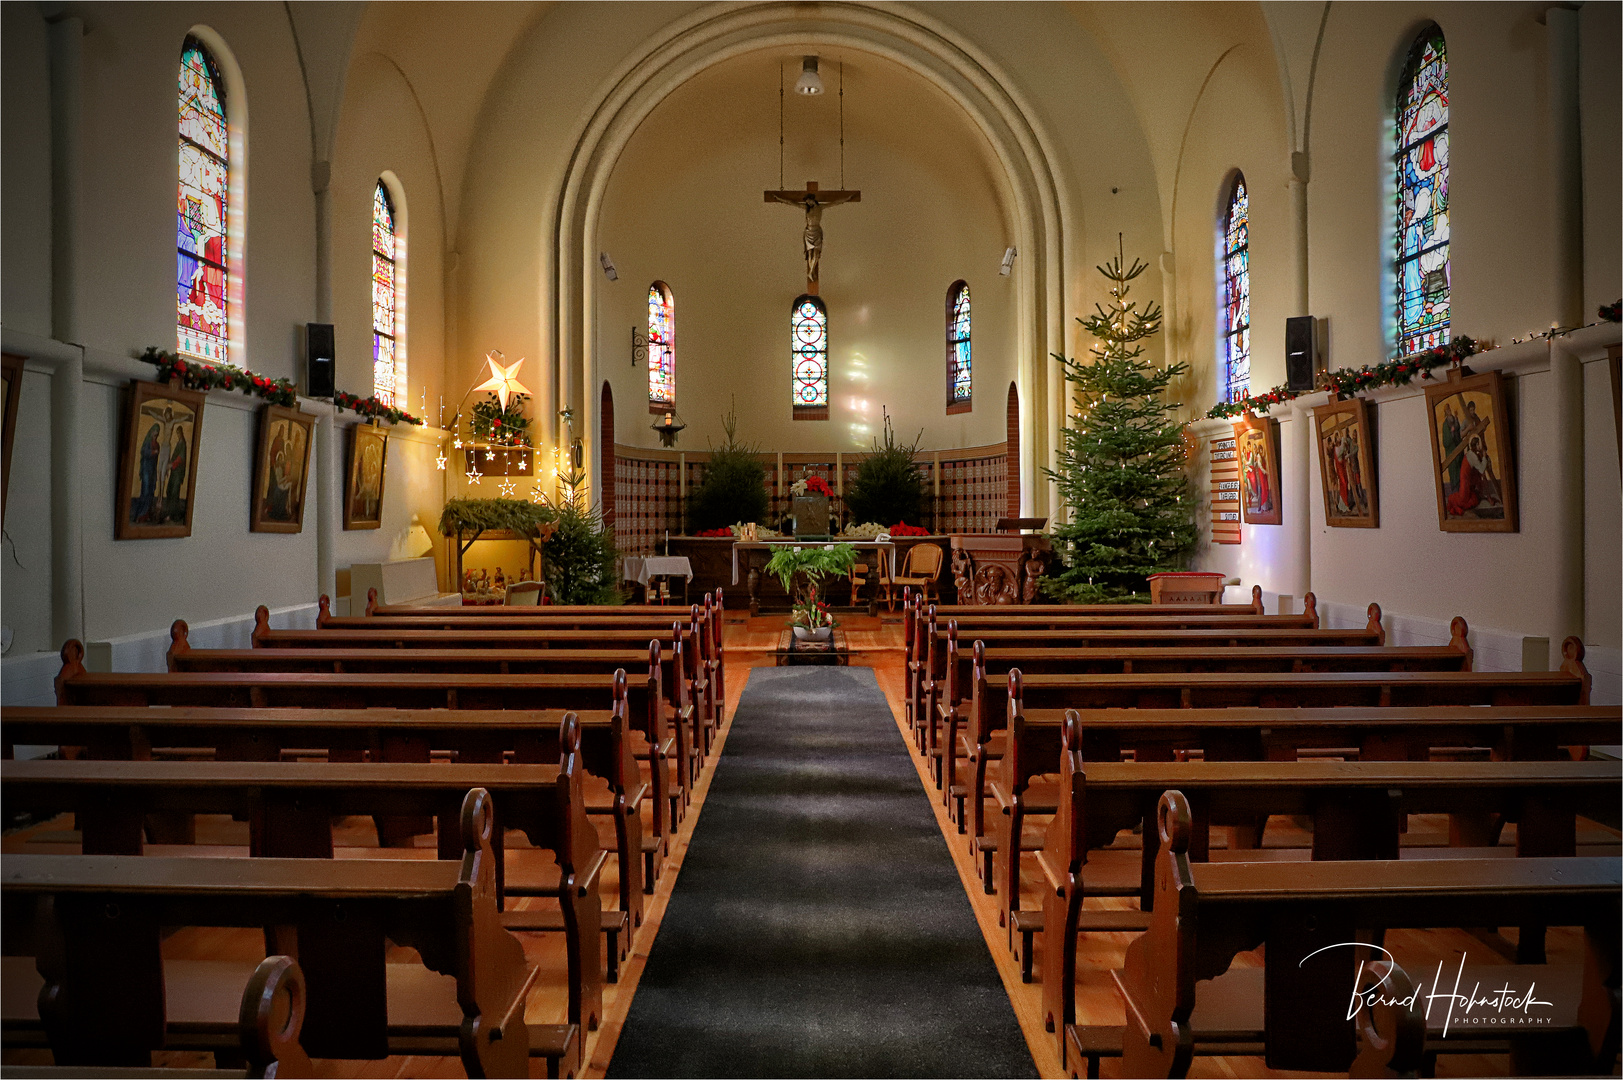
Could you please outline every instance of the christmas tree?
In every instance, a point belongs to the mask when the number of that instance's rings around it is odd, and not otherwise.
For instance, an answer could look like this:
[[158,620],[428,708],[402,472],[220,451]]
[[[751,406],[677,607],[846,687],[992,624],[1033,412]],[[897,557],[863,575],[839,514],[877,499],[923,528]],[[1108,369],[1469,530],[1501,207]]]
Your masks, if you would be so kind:
[[1063,566],[1042,581],[1044,590],[1056,598],[1081,603],[1148,601],[1148,574],[1181,569],[1197,538],[1185,473],[1186,450],[1182,425],[1173,417],[1180,403],[1165,400],[1170,381],[1188,370],[1185,363],[1158,366],[1143,358],[1143,341],[1161,330],[1162,309],[1153,301],[1140,311],[1137,302],[1127,300],[1130,283],[1148,268],[1137,258],[1128,268],[1120,251],[1116,259],[1097,268],[1111,284],[1109,308],[1095,305],[1095,314],[1078,320],[1098,341],[1085,361],[1056,355],[1074,399],[1069,425],[1064,428],[1058,469],[1048,470],[1070,512],[1068,522],[1054,526],[1052,539]]

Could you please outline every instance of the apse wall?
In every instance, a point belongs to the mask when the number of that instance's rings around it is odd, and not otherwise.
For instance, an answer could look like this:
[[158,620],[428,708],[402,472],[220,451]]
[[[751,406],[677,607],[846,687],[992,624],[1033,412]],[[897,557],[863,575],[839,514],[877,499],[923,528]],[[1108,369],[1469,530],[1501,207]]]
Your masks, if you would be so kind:
[[[6,510],[3,620],[15,636],[5,664],[8,701],[35,651],[50,655],[69,635],[112,644],[111,663],[148,663],[173,618],[240,629],[262,603],[297,619],[333,581],[321,581],[322,533],[333,538],[331,566],[386,558],[415,511],[437,519],[440,481],[422,431],[396,431],[388,464],[382,530],[343,533],[333,498],[324,524],[320,492],[340,490],[351,412],[319,424],[301,534],[249,532],[250,485],[263,401],[237,393],[210,393],[203,416],[191,537],[115,541],[114,494],[129,384],[155,378],[155,368],[133,358],[150,345],[175,349],[176,71],[183,39],[195,29],[213,44],[230,92],[227,107],[240,154],[233,154],[233,203],[243,215],[231,243],[241,271],[234,276],[232,362],[267,376],[301,379],[303,325],[327,317],[317,248],[323,237],[311,162],[333,154],[332,123],[344,82],[356,5],[323,5],[293,13],[275,4],[75,5],[52,35],[35,4],[4,4],[4,291],[0,306],[4,351],[27,358]],[[356,346],[355,324],[367,324],[369,184],[342,170],[394,169],[425,196],[412,219],[425,258],[410,297],[413,386],[426,375],[438,387],[443,345],[437,251],[443,226],[431,184],[432,156],[403,120],[410,89],[361,72],[356,97],[393,129],[387,139],[338,141],[338,192],[354,186],[361,196],[336,195],[327,207],[338,244],[361,247],[335,262],[341,344],[339,389],[370,395],[369,344]],[[77,160],[70,174],[52,177],[53,138]],[[304,411],[328,418],[331,406],[304,399]]]
[[[828,92],[811,98],[793,93],[801,57],[780,50],[737,58],[704,71],[659,103],[619,157],[603,201],[598,242],[612,256],[620,280],[599,287],[596,351],[599,375],[614,388],[618,441],[635,447],[660,445],[649,425],[647,363],[631,363],[630,331],[648,329],[647,292],[656,278],[670,286],[676,303],[676,410],[689,426],[679,445],[696,449],[722,441],[721,415],[736,401],[740,438],[772,449],[869,450],[887,408],[899,436],[930,449],[983,445],[1002,440],[1006,389],[1018,372],[1013,317],[1015,282],[998,274],[1000,258],[1013,236],[991,149],[958,108],[921,79],[870,53],[828,55],[822,65]],[[778,189],[779,67],[787,80],[784,185],[796,189],[815,179],[824,190],[840,188],[839,82],[844,61],[845,187],[861,190],[861,201],[825,210],[820,295],[829,311],[829,419],[792,423],[790,310],[806,286],[802,209],[763,202],[764,189]],[[973,410],[948,416],[945,372],[946,294],[955,280],[967,281],[972,299]]]

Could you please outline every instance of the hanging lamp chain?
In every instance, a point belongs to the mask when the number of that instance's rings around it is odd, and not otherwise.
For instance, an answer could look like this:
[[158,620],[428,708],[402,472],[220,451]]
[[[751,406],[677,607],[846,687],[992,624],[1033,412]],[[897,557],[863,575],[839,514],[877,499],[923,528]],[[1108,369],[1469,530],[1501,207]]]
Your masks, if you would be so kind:
[[840,168],[840,187],[843,191],[845,187],[844,172],[844,115],[843,64],[843,58],[840,62],[839,103]]

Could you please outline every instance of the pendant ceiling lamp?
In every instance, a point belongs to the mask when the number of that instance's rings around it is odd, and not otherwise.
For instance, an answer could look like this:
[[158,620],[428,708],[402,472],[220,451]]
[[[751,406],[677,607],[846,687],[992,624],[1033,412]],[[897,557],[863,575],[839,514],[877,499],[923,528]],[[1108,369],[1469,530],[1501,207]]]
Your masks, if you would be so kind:
[[824,86],[819,73],[819,58],[813,55],[803,57],[803,70],[795,84],[795,89],[798,94],[805,95],[821,95],[824,91]]

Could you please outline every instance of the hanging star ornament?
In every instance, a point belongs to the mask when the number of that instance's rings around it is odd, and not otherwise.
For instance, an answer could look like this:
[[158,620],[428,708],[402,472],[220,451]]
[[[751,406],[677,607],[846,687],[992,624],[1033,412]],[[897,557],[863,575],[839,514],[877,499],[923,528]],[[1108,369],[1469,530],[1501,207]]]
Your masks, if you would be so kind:
[[509,480],[505,480],[499,487],[501,497],[506,498],[512,498],[516,493],[516,482]]
[[506,412],[509,396],[515,393],[529,395],[529,390],[516,380],[516,373],[524,362],[525,357],[509,366],[504,366],[497,361],[504,359],[502,352],[492,350],[486,357],[492,377],[475,388],[475,392],[491,391],[498,397],[502,411]]
[[468,482],[472,485],[478,485],[483,475],[476,470],[470,470],[466,475]]
[[438,470],[443,471],[446,469],[448,459],[442,450],[435,459]]

